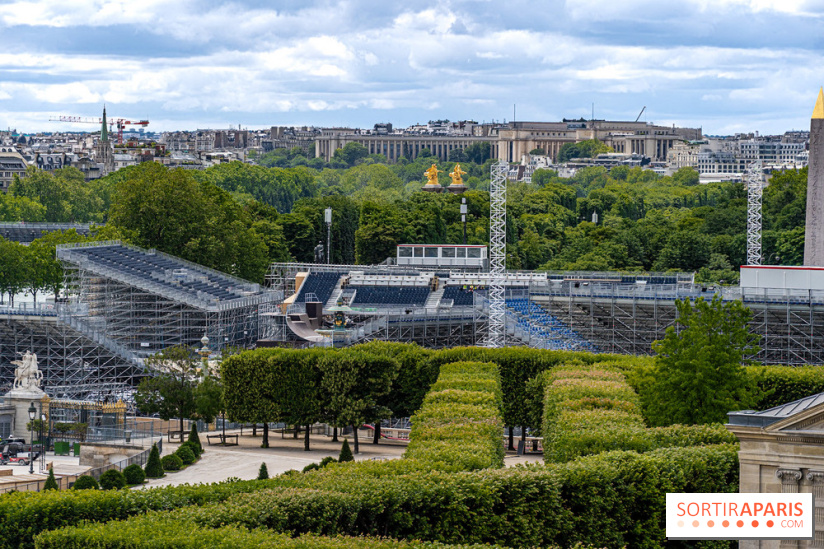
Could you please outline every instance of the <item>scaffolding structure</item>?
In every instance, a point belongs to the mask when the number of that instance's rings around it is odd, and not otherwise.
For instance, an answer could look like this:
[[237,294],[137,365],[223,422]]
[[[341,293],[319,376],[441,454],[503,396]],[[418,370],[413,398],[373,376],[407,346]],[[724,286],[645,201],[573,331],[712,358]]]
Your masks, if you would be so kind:
[[761,247],[762,217],[762,199],[763,191],[761,161],[757,160],[752,163],[748,166],[747,181],[748,211],[747,220],[747,265],[761,265],[762,258]]
[[490,195],[490,231],[489,260],[491,278],[489,286],[489,297],[488,329],[485,346],[493,348],[498,348],[506,345],[505,317],[506,313],[505,294],[506,254],[506,186],[509,167],[507,162],[501,160],[491,166]]
[[0,312],[0,393],[11,389],[14,379],[14,366],[11,362],[19,360],[23,353],[30,351],[37,355],[38,367],[44,374],[42,386],[50,395],[61,398],[79,398],[97,400],[110,396],[119,398],[130,392],[134,381],[144,375],[142,367],[99,344],[89,336],[60,321],[57,314],[46,314],[34,315],[7,309]]

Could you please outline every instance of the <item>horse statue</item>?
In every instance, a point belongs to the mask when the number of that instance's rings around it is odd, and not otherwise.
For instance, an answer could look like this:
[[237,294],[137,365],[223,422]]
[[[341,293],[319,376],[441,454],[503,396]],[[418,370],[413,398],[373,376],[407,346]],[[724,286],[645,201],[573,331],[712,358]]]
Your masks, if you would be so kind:
[[15,378],[13,386],[14,389],[40,389],[41,381],[43,377],[43,373],[37,369],[37,355],[27,350],[20,361],[12,361],[12,364],[16,365],[15,374]]

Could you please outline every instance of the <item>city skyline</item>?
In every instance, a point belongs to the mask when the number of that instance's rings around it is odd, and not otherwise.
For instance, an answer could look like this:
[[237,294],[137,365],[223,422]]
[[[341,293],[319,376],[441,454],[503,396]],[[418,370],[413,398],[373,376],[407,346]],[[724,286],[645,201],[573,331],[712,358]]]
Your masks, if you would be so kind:
[[0,129],[15,128],[22,132],[92,130],[89,126],[49,122],[50,115],[99,116],[104,102],[110,115],[150,119],[149,131],[238,126],[253,128],[298,125],[370,127],[381,121],[402,127],[439,118],[510,121],[516,104],[515,120],[552,120],[592,116],[603,119],[632,120],[646,107],[641,119],[668,126],[702,127],[707,135],[758,131],[764,134],[808,129],[814,100],[824,80],[818,74],[824,40],[818,32],[824,12],[824,2],[817,0],[690,0],[673,6],[647,0],[633,0],[616,5],[592,0],[536,4],[516,1],[503,6],[485,2],[410,2],[400,7],[353,1],[311,2],[297,9],[281,2],[164,2],[86,1],[65,5],[37,0],[0,5]]

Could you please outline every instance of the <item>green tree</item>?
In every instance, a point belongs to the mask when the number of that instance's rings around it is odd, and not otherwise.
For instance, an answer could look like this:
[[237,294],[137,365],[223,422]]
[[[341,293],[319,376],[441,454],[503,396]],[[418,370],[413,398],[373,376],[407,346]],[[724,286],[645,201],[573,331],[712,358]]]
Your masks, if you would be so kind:
[[267,467],[265,462],[260,465],[258,476],[256,480],[265,480],[269,479],[269,476]]
[[[390,391],[393,381],[398,375],[398,364],[394,359],[376,355],[359,350],[346,350],[335,353],[327,353],[319,360],[318,365],[321,374],[320,385],[321,394],[325,395],[325,408],[328,422],[335,427],[352,426],[356,433],[359,426],[365,423],[387,418],[391,416],[391,411],[379,403],[379,399]],[[359,453],[359,442],[355,435],[355,453]]]
[[651,382],[640,392],[647,419],[654,425],[685,424],[698,424],[724,421],[729,411],[744,409],[752,405],[752,381],[742,366],[745,355],[757,353],[758,336],[748,332],[748,323],[752,315],[751,311],[739,301],[724,302],[717,294],[710,302],[700,298],[693,305],[687,300],[677,300],[678,325],[669,327],[664,339],[654,343],[653,348],[657,354]]
[[338,462],[341,463],[355,461],[349,445],[347,439],[344,439],[341,450],[339,454]]
[[149,457],[145,466],[145,473],[147,478],[159,478],[163,477],[165,473],[161,461],[159,451],[155,443],[153,445]]
[[58,491],[59,487],[57,483],[54,475],[54,471],[51,466],[49,469],[48,477],[46,481],[43,489],[44,491],[53,490]]
[[168,348],[146,359],[146,363],[149,375],[142,379],[135,394],[135,402],[140,410],[148,415],[156,413],[164,420],[179,419],[179,431],[184,432],[184,419],[193,416],[197,410],[195,395],[198,361],[187,347],[178,346]]
[[337,149],[334,153],[334,158],[341,160],[350,167],[354,166],[359,160],[367,157],[369,153],[366,147],[358,143],[350,142],[342,148]]

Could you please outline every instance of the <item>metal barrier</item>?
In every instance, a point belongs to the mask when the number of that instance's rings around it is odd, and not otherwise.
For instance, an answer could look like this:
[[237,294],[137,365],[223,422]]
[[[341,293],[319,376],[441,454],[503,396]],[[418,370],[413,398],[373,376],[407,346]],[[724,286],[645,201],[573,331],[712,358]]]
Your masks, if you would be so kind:
[[[145,466],[152,448],[149,448],[139,453],[118,462],[95,468],[90,469],[84,472],[80,473],[62,476],[56,479],[61,490],[70,489],[80,476],[91,476],[97,480],[107,471],[113,469],[121,471],[130,465],[135,464]],[[8,486],[0,486],[0,494],[15,491],[40,491],[42,486],[46,480],[45,475],[42,480],[33,481],[25,483],[19,483]],[[162,436],[153,444],[157,445],[159,452],[162,452]]]

